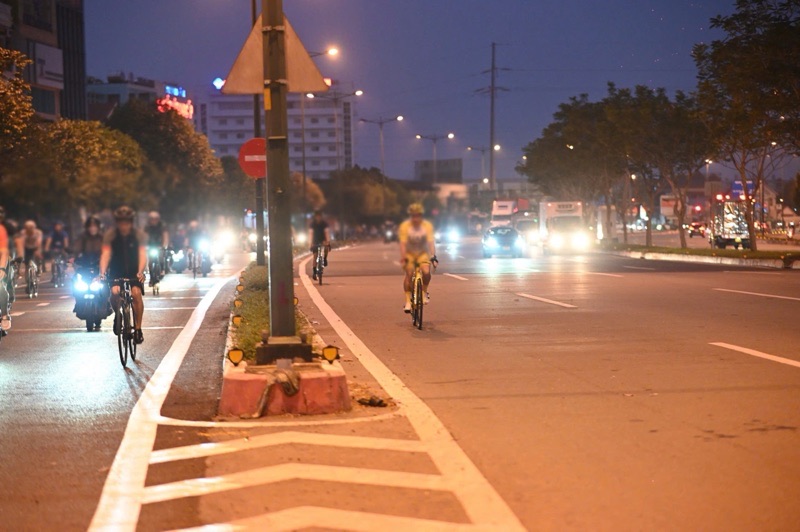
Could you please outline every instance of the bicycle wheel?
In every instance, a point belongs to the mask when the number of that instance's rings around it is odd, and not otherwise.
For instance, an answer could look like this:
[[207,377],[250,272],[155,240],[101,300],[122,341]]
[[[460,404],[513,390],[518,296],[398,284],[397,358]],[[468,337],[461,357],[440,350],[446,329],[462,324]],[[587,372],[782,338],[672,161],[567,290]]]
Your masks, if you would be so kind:
[[132,359],[135,363],[137,351],[137,345],[134,338],[135,335],[136,323],[135,315],[131,314],[131,318],[130,322],[132,325],[130,329],[130,333],[128,337],[128,342],[129,352]]
[[424,305],[423,296],[424,298],[423,291],[422,279],[418,276],[415,281],[414,293],[416,301],[415,311],[416,315],[416,325],[419,330],[422,330],[423,322],[423,309]]
[[317,257],[316,266],[317,272],[317,276],[319,285],[323,284],[322,280],[324,267],[323,265],[322,256],[321,252],[318,252]]
[[126,367],[128,356],[128,345],[126,337],[127,332],[128,314],[127,315],[128,310],[124,302],[121,311],[121,316],[122,322],[120,330],[117,336],[120,361],[123,367]]

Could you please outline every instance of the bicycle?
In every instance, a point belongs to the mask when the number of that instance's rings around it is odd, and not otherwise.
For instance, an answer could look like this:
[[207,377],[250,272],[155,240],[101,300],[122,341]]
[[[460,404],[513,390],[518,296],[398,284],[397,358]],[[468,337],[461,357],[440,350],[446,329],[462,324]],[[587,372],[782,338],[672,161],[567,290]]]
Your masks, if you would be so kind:
[[26,265],[26,293],[30,299],[38,296],[39,278],[38,267],[35,260],[30,260]]
[[64,287],[66,278],[66,261],[62,253],[58,253],[53,259],[52,270],[52,282],[54,287]]
[[322,244],[318,244],[315,249],[315,256],[313,268],[313,279],[318,281],[319,285],[323,284],[322,280],[323,276],[324,267],[324,248]]
[[149,267],[148,267],[150,279],[149,285],[152,289],[153,296],[160,294],[160,282],[163,276],[162,271],[162,262],[161,255],[162,249],[154,247],[148,251],[149,259]]
[[120,361],[123,367],[127,366],[128,355],[135,363],[136,357],[137,345],[134,339],[134,333],[136,326],[135,316],[132,311],[133,301],[131,289],[131,279],[128,278],[114,279],[114,284],[120,283],[120,307],[118,311],[121,323],[119,328],[117,336]]
[[[10,316],[14,299],[14,290],[16,271],[21,263],[21,259],[15,259],[8,262],[6,276],[0,282],[0,321],[4,317],[10,320]],[[8,334],[8,330],[0,327],[0,340]]]

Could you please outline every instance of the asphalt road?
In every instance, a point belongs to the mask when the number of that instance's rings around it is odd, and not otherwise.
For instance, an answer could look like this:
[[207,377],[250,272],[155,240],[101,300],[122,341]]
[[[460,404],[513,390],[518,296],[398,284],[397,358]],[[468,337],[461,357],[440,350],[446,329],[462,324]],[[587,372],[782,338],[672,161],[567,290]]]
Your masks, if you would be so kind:
[[335,311],[381,360],[433,409],[461,446],[521,520],[530,530],[790,530],[800,523],[800,368],[800,276],[797,272],[644,261],[601,255],[482,259],[476,239],[438,252],[442,262],[431,287],[432,303],[426,309],[424,331],[415,331],[403,311],[396,245],[375,244],[333,253],[321,292]]
[[[111,332],[112,318],[105,320],[102,331],[87,333],[81,322],[72,313],[73,301],[68,288],[55,289],[49,286],[50,273],[42,274],[42,288],[38,299],[25,299],[24,287],[13,309],[13,325],[10,334],[0,342],[0,508],[0,530],[84,530],[88,527],[112,462],[117,452],[132,409],[150,378],[196,306],[210,287],[233,274],[244,265],[245,256],[237,257],[234,262],[216,266],[208,278],[193,280],[190,274],[171,274],[163,281],[160,296],[145,298],[144,336],[136,362],[128,361],[128,369],[123,369],[118,358],[116,339]],[[219,334],[227,321],[230,296],[221,297],[209,318],[209,335],[198,341],[185,365],[185,372],[203,372],[204,377],[193,384],[196,393],[188,400],[177,390],[172,408],[200,419],[215,415],[224,337]]]

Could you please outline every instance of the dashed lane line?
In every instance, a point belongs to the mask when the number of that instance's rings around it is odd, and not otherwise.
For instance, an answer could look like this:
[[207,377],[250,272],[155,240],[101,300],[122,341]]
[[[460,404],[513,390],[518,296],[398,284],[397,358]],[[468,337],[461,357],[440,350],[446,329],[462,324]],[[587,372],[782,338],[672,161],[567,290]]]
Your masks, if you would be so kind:
[[629,266],[625,265],[624,268],[636,270],[651,271],[655,271],[655,268],[645,267]]
[[39,303],[35,306],[40,307],[45,307],[50,305],[50,302],[41,302],[43,303]]
[[158,416],[171,386],[196,334],[200,329],[208,309],[226,282],[235,277],[218,278],[200,302],[153,374],[132,411],[121,443],[108,474],[98,505],[88,530],[125,530],[132,531],[136,529],[144,496],[145,484],[149,463],[149,457],[154,445],[158,426],[154,418]]
[[[411,391],[363,342],[335,312],[325,300],[305,272],[305,266],[310,258],[301,263],[300,278],[313,302],[337,334],[347,345],[350,351],[393,399],[405,408],[407,418],[421,441],[427,445],[428,454],[446,482],[440,483],[456,496],[470,520],[478,527],[493,527],[499,530],[516,531],[525,529],[519,520],[489,482],[457,443],[449,431],[424,401]],[[423,482],[427,476],[414,477]],[[364,481],[357,476],[355,482]],[[387,474],[381,471],[379,477]]]
[[625,277],[623,275],[607,273],[603,272],[582,272],[589,275],[594,275],[610,277],[617,278],[621,278]]
[[565,303],[527,294],[523,293],[518,293],[515,295],[525,298],[545,303],[563,307],[564,308],[575,309],[579,307]]
[[800,361],[785,358],[765,353],[751,349],[722,342],[714,342],[709,344],[711,345],[735,351],[779,363],[800,368]]
[[457,275],[448,273],[444,273],[443,275],[449,277],[462,281],[467,281],[470,279]]
[[800,298],[770,294],[759,293],[744,291],[720,288],[713,289],[716,291],[734,293],[749,295],[760,297],[779,299],[796,301],[800,301]]
[[19,312],[14,312],[10,313],[10,316],[13,317],[18,317],[26,314],[26,312],[22,311],[17,311]]

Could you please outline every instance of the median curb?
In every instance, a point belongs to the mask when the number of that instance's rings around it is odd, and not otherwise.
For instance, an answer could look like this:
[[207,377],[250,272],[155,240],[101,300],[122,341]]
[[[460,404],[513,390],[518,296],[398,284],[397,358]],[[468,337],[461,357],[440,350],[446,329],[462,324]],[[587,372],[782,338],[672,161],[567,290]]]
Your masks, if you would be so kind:
[[[264,394],[268,387],[266,404],[261,415],[272,416],[285,414],[300,415],[316,415],[350,411],[352,407],[346,374],[340,363],[336,361],[332,364],[325,362],[295,363],[291,366],[298,376],[298,392],[290,396],[286,394],[281,386],[273,386],[276,366],[249,366],[245,360],[236,367],[227,357],[228,352],[233,346],[233,311],[229,318],[223,365],[223,379],[218,408],[218,416],[224,418],[251,418],[262,408]],[[326,345],[322,338],[314,331],[311,341],[313,351],[320,352]],[[305,257],[307,252],[296,255],[295,260]]]
[[[637,259],[710,264],[749,267],[780,269],[788,269],[783,260],[777,259],[751,259],[728,257],[719,257],[707,256],[687,255],[653,252],[631,251],[614,251],[609,253],[613,255]],[[791,266],[792,269],[800,269],[800,261],[794,261]]]

